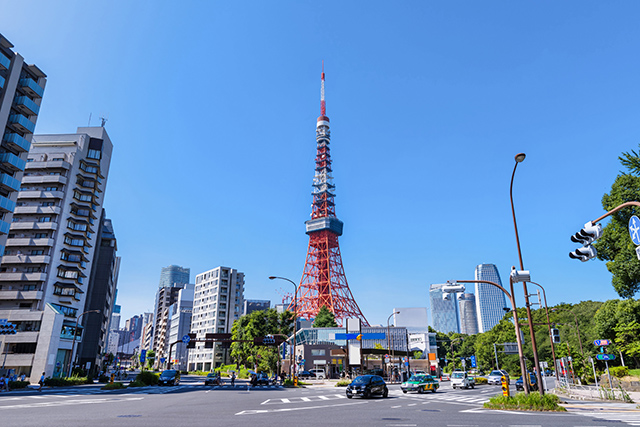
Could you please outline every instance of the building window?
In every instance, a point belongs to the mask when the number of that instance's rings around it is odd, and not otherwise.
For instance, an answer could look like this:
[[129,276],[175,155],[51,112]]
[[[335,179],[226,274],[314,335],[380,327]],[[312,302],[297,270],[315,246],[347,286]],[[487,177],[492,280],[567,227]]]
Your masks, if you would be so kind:
[[87,157],[91,159],[95,159],[99,160],[101,157],[101,151],[99,150],[89,149],[88,152]]

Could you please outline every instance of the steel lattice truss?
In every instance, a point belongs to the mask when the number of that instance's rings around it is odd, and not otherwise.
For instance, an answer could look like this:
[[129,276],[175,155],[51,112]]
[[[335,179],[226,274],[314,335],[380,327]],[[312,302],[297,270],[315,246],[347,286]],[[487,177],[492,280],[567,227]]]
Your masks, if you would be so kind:
[[[316,135],[317,147],[315,174],[313,182],[313,200],[311,220],[307,221],[307,233],[310,237],[304,270],[298,290],[297,306],[296,310],[298,318],[315,318],[321,307],[325,306],[335,315],[336,321],[341,325],[346,318],[359,318],[364,325],[369,325],[357,304],[349,288],[343,267],[338,240],[342,232],[342,222],[338,220],[335,214],[334,191],[332,172],[332,164],[329,147],[330,141],[329,118],[325,115],[324,84],[324,71],[322,77],[321,102],[321,115],[317,121]],[[294,309],[293,302],[288,309]]]

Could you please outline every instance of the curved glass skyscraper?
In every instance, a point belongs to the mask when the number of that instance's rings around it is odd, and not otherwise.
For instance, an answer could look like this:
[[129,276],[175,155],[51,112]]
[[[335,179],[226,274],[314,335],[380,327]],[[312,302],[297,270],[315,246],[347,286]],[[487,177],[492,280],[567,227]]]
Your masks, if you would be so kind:
[[448,300],[443,299],[443,293],[442,288],[446,284],[431,284],[429,293],[431,305],[431,309],[433,328],[440,332],[446,333],[453,332],[460,333],[459,322],[459,316],[457,304],[456,294],[449,294]]
[[[507,305],[505,295],[500,289],[490,284],[475,283],[476,309],[476,313],[478,320],[478,332],[483,333],[493,328],[504,316]],[[475,270],[475,280],[484,280],[494,282],[502,286],[498,270],[494,264],[479,264]]]

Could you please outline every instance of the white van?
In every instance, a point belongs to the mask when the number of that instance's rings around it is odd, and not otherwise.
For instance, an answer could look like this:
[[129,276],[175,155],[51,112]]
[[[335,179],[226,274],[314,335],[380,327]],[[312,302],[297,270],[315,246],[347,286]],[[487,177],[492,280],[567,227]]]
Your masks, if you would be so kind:
[[326,376],[325,373],[324,369],[311,369],[310,372],[316,375],[316,379],[325,379]]

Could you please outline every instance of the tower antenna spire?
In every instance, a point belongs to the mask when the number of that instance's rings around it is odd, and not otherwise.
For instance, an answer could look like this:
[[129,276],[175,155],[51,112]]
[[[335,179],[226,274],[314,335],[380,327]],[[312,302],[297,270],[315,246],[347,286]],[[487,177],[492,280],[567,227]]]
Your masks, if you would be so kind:
[[324,61],[322,61],[321,85],[321,116],[326,116],[326,112],[325,93],[325,80],[324,65]]

